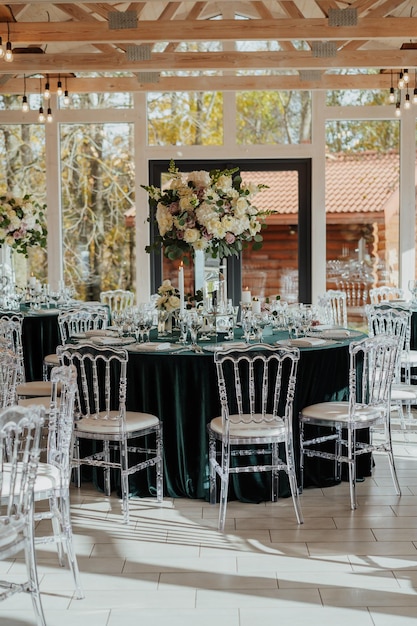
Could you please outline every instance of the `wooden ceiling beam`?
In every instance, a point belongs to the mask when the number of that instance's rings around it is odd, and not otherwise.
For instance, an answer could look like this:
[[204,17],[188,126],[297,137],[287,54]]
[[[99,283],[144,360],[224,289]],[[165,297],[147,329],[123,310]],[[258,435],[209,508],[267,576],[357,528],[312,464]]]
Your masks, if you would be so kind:
[[243,70],[334,69],[355,69],[381,68],[397,70],[404,67],[411,68],[417,67],[417,50],[389,50],[341,51],[335,57],[327,58],[315,58],[310,51],[279,52],[273,51],[251,52],[199,52],[153,53],[150,60],[129,61],[126,54],[116,52],[109,54],[96,53],[90,54],[29,54],[15,55],[12,63],[0,62],[0,74],[26,74],[64,72],[109,72],[170,71]]
[[[70,93],[87,93],[91,92],[102,93],[154,91],[158,92],[171,91],[233,91],[256,90],[310,90],[383,89],[389,90],[391,78],[389,74],[359,75],[341,75],[323,74],[320,81],[302,81],[298,75],[291,76],[285,75],[257,76],[219,76],[161,77],[159,83],[155,84],[140,83],[135,77],[93,78],[67,78],[66,84]],[[5,84],[0,84],[0,93],[7,94],[23,94],[23,79],[12,78]],[[39,78],[26,78],[26,93],[39,93]],[[54,91],[54,79],[50,76],[51,90]]]
[[[278,40],[319,40],[328,41],[349,40],[391,39],[395,38],[406,39],[417,38],[417,18],[383,18],[377,19],[366,17],[358,20],[357,26],[329,27],[327,19],[286,19],[266,20],[262,19],[246,20],[176,20],[174,29],[170,21],[139,21],[136,28],[118,29],[109,29],[107,22],[36,22],[10,23],[10,39],[14,46],[22,44],[46,44],[54,42],[103,43],[141,43],[157,41],[193,41]],[[4,37],[7,33],[7,23],[0,21],[0,34]]]

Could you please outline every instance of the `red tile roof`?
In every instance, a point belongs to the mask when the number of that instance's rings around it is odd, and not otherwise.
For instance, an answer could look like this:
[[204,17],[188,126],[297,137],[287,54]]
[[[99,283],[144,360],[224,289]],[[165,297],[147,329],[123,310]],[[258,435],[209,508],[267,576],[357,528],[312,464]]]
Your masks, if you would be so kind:
[[[352,154],[340,153],[330,153],[326,155],[326,213],[368,213],[383,212],[387,201],[398,188],[399,182],[399,155],[393,152],[383,153],[366,151]],[[256,198],[255,203],[257,207],[268,210],[277,211],[281,214],[296,214],[298,210],[298,179],[297,172],[293,171],[274,172],[276,171],[256,172],[244,172],[243,179],[257,184],[262,183],[266,184],[269,188],[261,192]]]

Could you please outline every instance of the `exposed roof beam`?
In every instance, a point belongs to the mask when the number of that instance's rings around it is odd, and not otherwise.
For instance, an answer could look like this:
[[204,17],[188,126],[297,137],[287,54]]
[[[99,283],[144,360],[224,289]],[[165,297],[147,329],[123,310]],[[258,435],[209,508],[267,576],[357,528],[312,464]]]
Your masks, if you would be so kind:
[[[53,42],[124,43],[138,43],[158,41],[188,41],[285,40],[358,40],[369,41],[371,31],[373,39],[417,38],[417,18],[360,18],[356,26],[329,27],[327,19],[317,19],[235,20],[198,20],[194,21],[176,20],[174,29],[170,21],[139,21],[137,28],[111,30],[106,22],[95,21],[90,23],[70,22],[10,23],[10,38],[13,44],[45,44]],[[7,34],[7,23],[1,22],[0,34]]]
[[310,51],[292,52],[201,52],[153,53],[150,60],[129,61],[124,53],[100,54],[58,54],[54,55],[30,54],[15,55],[13,63],[0,63],[0,74],[37,73],[78,72],[97,72],[180,71],[223,70],[306,69],[339,69],[396,68],[403,67],[414,68],[417,64],[417,53],[413,50],[342,51],[334,58],[314,58]]
[[[159,84],[141,84],[135,77],[95,78],[68,78],[66,83],[70,93],[111,92],[172,91],[231,91],[254,90],[310,90],[345,89],[390,89],[390,74],[361,75],[339,75],[323,74],[320,81],[301,81],[299,76],[274,75],[270,76],[223,76],[161,77]],[[4,85],[0,85],[0,93],[9,94],[23,94],[23,79],[12,78]],[[29,78],[26,82],[26,93],[39,93],[39,79]],[[50,77],[52,92],[54,88],[54,79]]]

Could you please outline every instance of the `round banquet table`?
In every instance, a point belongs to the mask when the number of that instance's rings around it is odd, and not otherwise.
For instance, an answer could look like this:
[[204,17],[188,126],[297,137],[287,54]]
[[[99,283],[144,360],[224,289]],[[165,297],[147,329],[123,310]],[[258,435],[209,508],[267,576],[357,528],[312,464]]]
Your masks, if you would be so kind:
[[[153,413],[163,421],[164,459],[164,492],[167,496],[208,499],[208,442],[207,425],[212,418],[220,414],[220,409],[213,352],[205,351],[200,355],[192,352],[170,353],[158,350],[141,352],[140,346],[128,347],[129,356],[127,394],[127,410],[138,410]],[[313,403],[334,400],[346,400],[348,395],[349,349],[350,339],[319,347],[301,348],[293,414],[295,455],[298,466],[299,456],[298,443],[299,439],[298,414],[303,407]],[[250,502],[269,501],[271,492],[269,472],[232,475],[229,498]],[[305,485],[329,486],[337,483],[334,473],[334,463],[324,459],[306,459],[305,476]],[[154,495],[155,476],[152,468],[145,478],[143,472],[131,477],[131,490],[134,495]],[[357,471],[358,479],[371,474],[371,455],[364,455],[358,464]],[[279,496],[290,496],[286,477],[284,474],[280,484]],[[265,339],[271,343],[289,334],[276,335]]]

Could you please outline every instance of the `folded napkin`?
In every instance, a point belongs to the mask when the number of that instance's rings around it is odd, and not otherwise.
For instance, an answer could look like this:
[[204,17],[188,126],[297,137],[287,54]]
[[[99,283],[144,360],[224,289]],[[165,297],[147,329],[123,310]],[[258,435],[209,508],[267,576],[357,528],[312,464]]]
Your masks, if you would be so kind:
[[331,338],[333,339],[346,338],[351,336],[351,332],[349,330],[345,329],[334,329],[332,330],[326,330],[321,333],[321,337]]
[[224,342],[226,343],[210,344],[204,346],[204,350],[212,352],[231,350],[235,349],[237,350],[244,349],[250,347],[244,342]]
[[99,337],[110,336],[114,336],[114,331],[110,331],[106,329],[92,329],[94,330],[89,330],[85,331],[85,336],[88,337]]
[[135,351],[142,352],[147,352],[164,351],[176,349],[182,347],[168,342],[147,342],[145,343],[140,343],[129,349],[134,349]]
[[135,342],[135,339],[131,337],[120,338],[120,337],[93,336],[91,339],[94,344],[99,345],[104,345],[102,346],[109,345],[109,346],[116,345],[121,346],[130,344]]
[[304,337],[305,338],[291,339],[289,342],[290,345],[296,347],[313,347],[325,344],[326,342],[325,340],[320,338]]

